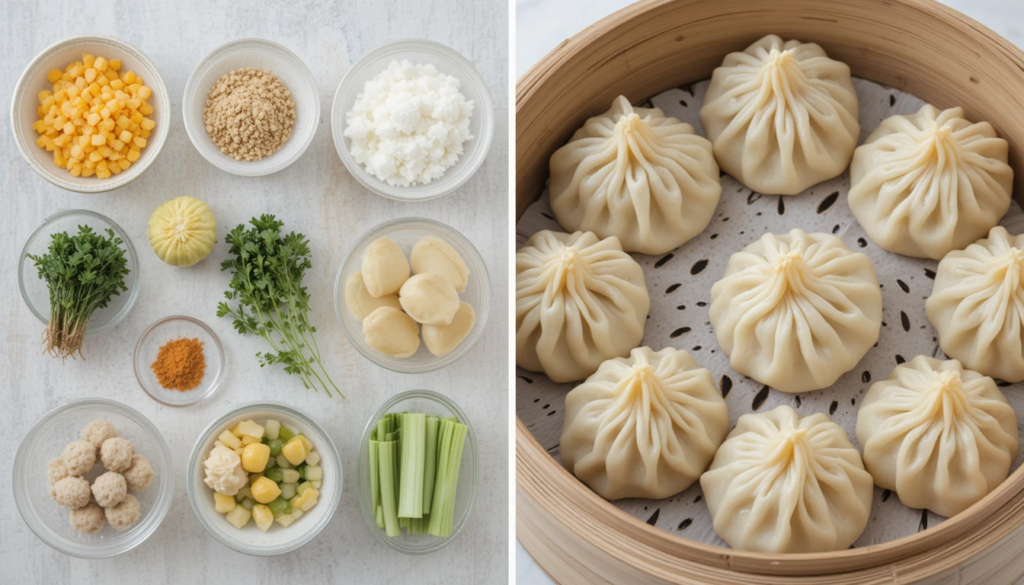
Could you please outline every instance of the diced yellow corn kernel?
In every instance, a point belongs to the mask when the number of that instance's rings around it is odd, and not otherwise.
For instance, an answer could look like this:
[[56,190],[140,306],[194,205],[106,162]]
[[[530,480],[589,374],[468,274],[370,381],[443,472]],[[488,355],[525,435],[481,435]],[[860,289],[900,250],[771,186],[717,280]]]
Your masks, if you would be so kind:
[[126,158],[122,158],[117,161],[117,165],[123,170],[127,170],[131,165],[133,163],[129,162]]
[[302,463],[305,459],[307,453],[304,445],[298,437],[294,437],[282,447],[281,452],[292,466],[296,466]]
[[72,163],[70,169],[70,174],[73,176],[81,176],[83,169],[82,165],[79,163]]
[[102,135],[98,134],[94,134],[91,138],[91,144],[95,146],[99,146],[100,145],[105,144],[105,139]]
[[151,105],[147,103],[142,103],[138,110],[142,114],[146,116],[152,115],[154,111]]
[[263,472],[270,457],[270,447],[265,444],[257,442],[246,445],[241,458],[243,469],[249,472],[258,473]]
[[108,64],[108,68],[116,72],[120,70],[122,66],[121,60],[117,59],[111,59]]
[[121,79],[127,84],[133,84],[136,80],[136,76],[134,72],[129,71],[121,76]]
[[131,162],[135,162],[139,159],[141,154],[139,150],[135,148],[131,148],[126,156],[127,160]]
[[93,65],[96,70],[101,71],[106,71],[108,66],[108,62],[105,58],[101,57],[97,57]]
[[277,483],[265,477],[260,477],[250,486],[250,490],[255,501],[262,504],[267,504],[273,501],[280,495],[281,491]]
[[51,83],[55,83],[63,77],[63,72],[58,69],[53,69],[48,73],[47,78]]
[[93,67],[96,60],[95,56],[91,54],[83,54],[82,63],[87,67]]
[[218,513],[225,514],[231,511],[237,504],[234,497],[214,492],[215,508]]
[[150,98],[152,94],[152,90],[148,86],[143,85],[139,89],[137,94],[139,98],[144,100]]

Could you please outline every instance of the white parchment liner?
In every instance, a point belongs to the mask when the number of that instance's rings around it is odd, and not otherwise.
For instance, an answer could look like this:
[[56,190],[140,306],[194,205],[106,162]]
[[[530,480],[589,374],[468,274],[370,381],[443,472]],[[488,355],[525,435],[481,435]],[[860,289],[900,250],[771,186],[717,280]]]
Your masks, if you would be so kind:
[[[822,411],[845,428],[856,445],[854,432],[859,401],[873,381],[884,379],[902,358],[908,361],[920,354],[942,358],[934,329],[926,318],[924,303],[932,288],[937,261],[910,258],[885,251],[873,244],[851,214],[847,202],[849,173],[817,185],[796,196],[764,196],[754,193],[727,175],[722,177],[722,199],[712,221],[702,234],[664,256],[633,255],[643,268],[652,303],[642,344],[658,350],[669,346],[688,350],[700,365],[709,369],[726,396],[732,426],[743,413],[764,412],[786,403],[805,416]],[[781,393],[734,372],[712,333],[707,307],[712,284],[722,277],[729,257],[767,232],[784,233],[795,227],[808,231],[837,234],[851,248],[871,258],[883,290],[883,326],[878,344],[851,370],[828,389],[796,395]],[[659,528],[703,543],[727,546],[715,533],[698,483],[674,497],[663,500],[626,499],[614,502],[619,508]],[[554,384],[544,374],[517,369],[516,413],[543,447],[556,459],[563,420],[564,397],[574,384]],[[878,544],[906,536],[944,521],[942,516],[904,506],[895,495],[876,488],[868,528],[854,546]],[[860,102],[861,142],[888,115],[915,113],[925,102],[915,97],[869,81],[853,80]],[[651,100],[655,107],[694,126],[699,134],[704,135],[698,114],[709,81],[664,91]],[[526,211],[517,226],[517,248],[531,235],[543,229],[563,231],[552,215],[546,193]],[[1024,394],[1020,385],[999,384],[1018,415],[1018,431],[1024,420]],[[1024,213],[1015,202],[1001,224],[1014,234],[1024,232]],[[1024,458],[1022,451],[1012,466],[1015,470]]]

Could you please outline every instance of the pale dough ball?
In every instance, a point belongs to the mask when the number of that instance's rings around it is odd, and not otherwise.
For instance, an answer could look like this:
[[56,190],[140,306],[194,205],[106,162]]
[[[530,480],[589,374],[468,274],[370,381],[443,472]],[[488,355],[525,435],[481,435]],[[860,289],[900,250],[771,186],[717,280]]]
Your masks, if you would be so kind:
[[369,314],[363,321],[363,331],[367,344],[378,351],[392,357],[404,358],[412,356],[418,349],[420,342],[418,325],[413,319],[401,311],[392,307],[381,307]]
[[109,471],[95,479],[91,488],[92,494],[96,502],[103,507],[110,507],[118,504],[125,499],[127,492],[127,484],[125,479],[120,473]]
[[48,462],[47,468],[49,483],[52,486],[60,480],[70,475],[66,467],[62,458],[56,458]]
[[89,502],[86,506],[71,511],[69,516],[71,526],[75,529],[86,534],[93,534],[101,530],[105,522],[105,517],[103,509],[95,502]]
[[431,273],[413,275],[402,285],[399,295],[399,299],[402,307],[409,316],[417,322],[426,325],[449,325],[459,308],[459,298],[458,293],[453,286],[442,277]]
[[367,290],[372,297],[380,297],[397,292],[410,275],[410,267],[405,255],[396,243],[388,238],[379,238],[371,243],[367,248],[362,261],[361,270],[363,279]]
[[380,307],[385,306],[401,309],[398,296],[392,293],[378,297],[372,296],[367,289],[361,272],[355,272],[347,278],[344,295],[347,308],[357,320],[361,321],[374,310]]
[[468,280],[469,270],[463,259],[455,249],[445,241],[436,237],[424,237],[418,240],[411,253],[411,264],[413,274],[433,273],[445,279],[458,291],[464,291]]
[[140,516],[141,510],[138,500],[132,495],[128,494],[123,501],[116,505],[104,509],[106,520],[117,530],[123,530],[127,528],[137,521]]
[[110,438],[117,437],[117,433],[114,425],[108,422],[100,420],[96,420],[89,424],[84,430],[82,434],[81,439],[93,444],[98,454],[103,442]]
[[103,465],[109,471],[121,472],[127,469],[131,465],[134,452],[132,444],[126,439],[116,437],[108,439],[102,444],[100,452],[100,458]]
[[62,458],[67,470],[69,476],[79,476],[91,470],[95,463],[96,459],[96,449],[89,441],[79,440],[68,444],[63,451]]
[[142,491],[149,487],[155,475],[155,473],[149,462],[145,457],[135,454],[132,458],[131,466],[126,470],[122,474],[126,482],[128,489],[132,491]]
[[71,476],[62,479],[55,483],[51,490],[51,494],[55,502],[62,506],[74,509],[80,508],[89,503],[91,493],[88,481],[80,477]]
[[436,356],[442,356],[448,353],[462,342],[473,327],[475,320],[475,312],[472,306],[465,302],[461,302],[459,308],[450,324],[440,326],[424,325],[422,329],[423,341],[430,352]]

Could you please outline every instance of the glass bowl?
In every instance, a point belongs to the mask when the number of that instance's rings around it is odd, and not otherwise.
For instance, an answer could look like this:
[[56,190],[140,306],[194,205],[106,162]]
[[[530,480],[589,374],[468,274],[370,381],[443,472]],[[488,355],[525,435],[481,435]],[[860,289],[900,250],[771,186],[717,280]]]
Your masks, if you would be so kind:
[[[198,403],[212,396],[220,386],[225,360],[225,355],[221,342],[215,332],[203,322],[191,317],[178,315],[162,318],[151,325],[142,335],[136,345],[133,358],[135,378],[150,397],[159,402],[171,406],[186,406]],[[195,338],[202,342],[206,368],[200,385],[191,390],[183,391],[163,388],[151,368],[161,346],[170,341],[179,338]]]
[[[358,486],[360,506],[369,530],[380,540],[392,548],[407,554],[425,554],[439,550],[452,542],[465,526],[471,513],[476,496],[479,477],[477,448],[474,430],[464,412],[450,399],[436,392],[425,390],[410,390],[392,397],[382,404],[368,421],[359,445],[358,476]],[[371,431],[379,419],[388,412],[414,412],[446,417],[453,416],[468,427],[461,461],[456,493],[452,531],[450,535],[442,538],[427,534],[414,535],[405,533],[397,537],[388,537],[383,529],[377,525],[371,501],[369,454],[368,443]]]
[[[454,362],[464,355],[480,337],[489,314],[491,294],[489,276],[486,266],[479,252],[465,236],[445,224],[425,218],[404,218],[383,223],[364,234],[347,254],[340,267],[336,279],[334,297],[336,315],[349,342],[365,357],[379,366],[400,373],[424,373],[442,368]],[[352,273],[360,271],[364,253],[369,244],[381,237],[387,237],[396,242],[408,258],[415,243],[422,237],[433,236],[446,241],[461,255],[469,270],[469,275],[466,290],[460,293],[460,300],[470,304],[475,312],[475,323],[466,337],[458,346],[443,356],[434,356],[422,342],[416,353],[408,358],[395,358],[384,354],[369,346],[363,335],[361,322],[354,317],[346,306],[344,296],[345,284]]]
[[61,232],[76,234],[79,226],[88,226],[97,232],[110,228],[122,240],[126,252],[128,273],[124,278],[128,290],[111,298],[107,307],[94,311],[87,325],[86,335],[99,334],[115,327],[131,310],[139,294],[139,262],[134,246],[125,231],[110,218],[88,210],[65,210],[46,218],[30,235],[21,253],[19,261],[19,285],[22,297],[34,315],[45,325],[49,322],[50,310],[49,290],[45,282],[39,278],[33,261],[27,258],[27,254],[38,255],[45,254],[50,244],[50,235]]
[[[247,38],[229,42],[217,48],[201,61],[192,72],[186,84],[183,100],[183,118],[186,131],[193,145],[206,160],[223,171],[236,175],[250,177],[264,176],[283,170],[300,158],[310,144],[319,125],[320,113],[319,94],[314,76],[309,69],[297,55],[282,45],[265,39]],[[275,153],[258,161],[238,161],[220,151],[204,128],[203,112],[208,92],[222,76],[232,71],[247,67],[269,70],[279,77],[289,91],[295,104],[296,118],[291,136]]]
[[[116,38],[105,36],[77,36],[62,40],[44,49],[24,70],[15,88],[11,108],[11,126],[15,142],[22,155],[32,168],[50,183],[67,190],[85,193],[98,193],[118,188],[131,182],[143,174],[157,158],[166,140],[171,124],[171,113],[169,93],[154,63],[137,48]],[[153,107],[152,119],[157,123],[138,159],[125,171],[107,178],[72,176],[67,170],[55,166],[52,154],[34,143],[38,135],[31,126],[37,121],[38,91],[53,89],[47,78],[48,72],[56,68],[63,71],[70,63],[81,60],[83,52],[111,59],[121,59],[123,71],[134,71],[153,91],[148,103]]]
[[[27,525],[45,544],[62,553],[81,558],[106,558],[127,552],[138,546],[156,531],[169,510],[173,495],[173,464],[169,447],[157,428],[138,411],[112,400],[91,398],[70,402],[46,414],[28,431],[17,452],[14,465],[13,482],[15,500],[20,513]],[[79,439],[86,425],[98,419],[113,423],[119,436],[130,439],[136,452],[148,459],[155,473],[154,481],[145,491],[132,493],[140,502],[141,512],[139,520],[124,531],[118,531],[107,524],[97,533],[89,535],[77,531],[69,524],[69,510],[54,503],[49,493],[47,463],[60,456],[65,445]],[[104,471],[98,461],[96,466],[85,477],[91,481]]]
[[[474,67],[466,58],[451,48],[439,43],[422,39],[409,39],[396,41],[379,47],[360,57],[344,75],[336,91],[331,111],[331,130],[336,150],[351,175],[369,190],[388,198],[403,201],[422,201],[436,198],[452,192],[468,181],[481,165],[486,157],[494,132],[494,112],[486,84]],[[470,123],[470,132],[474,138],[464,143],[464,152],[455,165],[447,169],[441,177],[427,184],[402,187],[390,185],[367,172],[363,166],[355,161],[349,151],[350,140],[343,135],[346,125],[345,116],[353,107],[366,82],[387,68],[391,61],[404,59],[418,64],[434,64],[441,73],[453,76],[460,81],[460,92],[475,104]]]
[[[283,554],[299,548],[315,538],[334,516],[342,493],[343,477],[341,460],[333,442],[321,426],[305,415],[283,404],[272,402],[247,404],[231,411],[211,423],[200,435],[190,455],[186,483],[190,504],[201,524],[221,544],[236,551],[253,556],[269,556]],[[215,510],[213,491],[204,482],[205,472],[203,461],[213,447],[218,435],[240,421],[251,419],[258,421],[273,418],[307,436],[320,453],[323,476],[319,502],[287,528],[276,523],[265,533],[251,523],[238,530]]]

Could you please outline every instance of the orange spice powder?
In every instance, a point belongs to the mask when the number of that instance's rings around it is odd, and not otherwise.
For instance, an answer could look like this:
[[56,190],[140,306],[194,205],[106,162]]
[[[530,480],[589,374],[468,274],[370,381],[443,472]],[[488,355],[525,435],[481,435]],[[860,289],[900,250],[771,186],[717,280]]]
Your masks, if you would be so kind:
[[184,391],[192,390],[200,384],[204,375],[206,365],[203,350],[204,343],[195,338],[178,338],[168,342],[159,348],[156,360],[151,364],[151,368],[163,388]]

